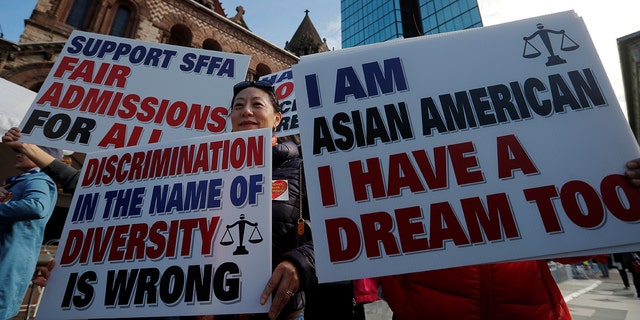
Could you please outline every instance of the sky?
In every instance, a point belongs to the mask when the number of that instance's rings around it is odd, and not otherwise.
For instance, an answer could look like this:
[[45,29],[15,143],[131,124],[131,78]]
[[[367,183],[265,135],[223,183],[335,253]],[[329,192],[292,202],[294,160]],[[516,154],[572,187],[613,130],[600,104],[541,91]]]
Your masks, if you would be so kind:
[[[572,9],[583,18],[619,101],[626,115],[626,107],[617,44],[618,38],[640,31],[640,20],[638,16],[640,9],[640,0],[618,0],[596,1],[574,0],[478,0],[484,25],[488,26]],[[229,18],[236,14],[236,6],[244,6],[244,21],[254,33],[280,47],[284,47],[286,41],[290,40],[305,15],[305,10],[309,10],[309,16],[321,37],[326,39],[330,49],[341,49],[340,22],[340,0],[279,0],[275,1],[255,0],[219,0]],[[5,39],[17,42],[24,28],[24,20],[28,18],[37,0],[0,0],[0,24]]]

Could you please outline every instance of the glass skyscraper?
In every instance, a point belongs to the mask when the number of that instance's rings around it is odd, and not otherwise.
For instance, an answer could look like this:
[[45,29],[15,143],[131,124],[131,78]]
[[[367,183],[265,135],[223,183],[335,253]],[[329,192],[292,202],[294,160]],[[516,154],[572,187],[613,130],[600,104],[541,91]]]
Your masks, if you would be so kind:
[[361,45],[375,43],[397,38],[408,38],[423,35],[434,34],[483,26],[477,2],[476,0],[341,0],[342,40],[342,48],[346,48]]

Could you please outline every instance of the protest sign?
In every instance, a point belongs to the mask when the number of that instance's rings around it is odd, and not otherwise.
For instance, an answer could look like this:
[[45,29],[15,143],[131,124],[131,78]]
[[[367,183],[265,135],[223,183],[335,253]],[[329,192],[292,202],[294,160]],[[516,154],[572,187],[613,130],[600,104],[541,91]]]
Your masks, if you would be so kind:
[[5,132],[12,127],[17,127],[31,104],[36,94],[37,93],[4,79],[0,79],[0,94],[3,98],[0,104],[0,131]]
[[297,110],[294,87],[293,73],[291,69],[287,69],[282,71],[260,77],[260,80],[268,81],[274,84],[275,92],[282,110],[282,119],[274,132],[280,137],[282,137],[297,134],[299,133],[299,123],[297,114]]
[[593,249],[637,246],[640,229],[640,193],[623,178],[625,161],[640,157],[640,151],[623,114],[582,19],[570,11],[483,28],[376,44],[304,57],[293,69],[300,122],[300,127],[319,281],[325,282],[404,273],[466,265],[586,252]]
[[269,303],[260,306],[259,298],[271,274],[271,132],[267,129],[184,139],[90,153],[85,161],[56,255],[57,264],[48,282],[40,308],[39,319],[112,318],[151,316],[259,313],[268,311]]
[[224,132],[233,85],[245,79],[250,56],[148,42],[77,31],[73,31],[20,126],[25,142],[81,152],[89,152],[135,145]]

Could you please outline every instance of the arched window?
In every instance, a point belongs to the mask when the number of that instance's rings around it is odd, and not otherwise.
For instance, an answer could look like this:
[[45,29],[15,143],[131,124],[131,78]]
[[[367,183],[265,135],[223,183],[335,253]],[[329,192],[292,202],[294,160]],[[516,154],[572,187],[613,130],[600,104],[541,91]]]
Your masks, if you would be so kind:
[[218,51],[222,51],[222,47],[218,41],[211,39],[206,39],[203,43],[203,49],[210,50]]
[[109,35],[124,37],[128,35],[130,28],[131,21],[132,15],[132,10],[128,7],[124,5],[118,5],[109,33]]
[[190,29],[186,26],[182,24],[177,24],[171,28],[170,35],[167,43],[170,44],[188,47],[190,47],[193,35]]
[[255,81],[256,79],[257,81],[259,77],[272,73],[271,68],[267,65],[263,63],[259,63],[256,67]]
[[89,0],[75,0],[67,16],[66,23],[70,25],[79,29],[85,29],[91,19],[90,14],[90,10],[94,5],[93,1]]

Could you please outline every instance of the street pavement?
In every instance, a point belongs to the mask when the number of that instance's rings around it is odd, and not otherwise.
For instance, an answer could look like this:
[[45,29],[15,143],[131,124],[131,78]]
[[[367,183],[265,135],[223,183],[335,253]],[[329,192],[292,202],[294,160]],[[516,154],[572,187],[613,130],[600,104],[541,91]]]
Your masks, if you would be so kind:
[[[630,281],[630,289],[625,289],[619,273],[616,269],[611,269],[609,278],[600,278],[600,272],[585,279],[570,279],[560,282],[558,285],[569,307],[573,320],[640,320],[640,300],[637,296],[630,272],[628,276]],[[378,301],[373,303],[365,305],[366,320],[388,320],[392,319],[392,313],[384,301]]]
[[610,269],[609,278],[600,278],[599,274],[593,278],[587,279],[569,279],[558,284],[568,304],[573,320],[640,320],[640,299],[636,294],[635,288],[630,273],[627,273],[630,281],[630,289],[625,289],[619,273],[616,269]]

